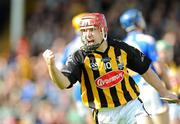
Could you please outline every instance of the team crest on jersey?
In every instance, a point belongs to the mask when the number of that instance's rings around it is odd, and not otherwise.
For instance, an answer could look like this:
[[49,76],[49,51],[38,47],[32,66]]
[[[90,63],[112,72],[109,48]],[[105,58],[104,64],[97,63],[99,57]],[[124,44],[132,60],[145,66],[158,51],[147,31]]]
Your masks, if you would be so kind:
[[109,72],[104,75],[100,77],[95,80],[96,86],[103,89],[105,88],[109,88],[114,86],[118,83],[122,81],[124,76],[124,72],[121,70],[116,70],[118,71],[113,71]]
[[97,63],[92,63],[90,64],[92,69],[93,70],[98,70],[98,66]]

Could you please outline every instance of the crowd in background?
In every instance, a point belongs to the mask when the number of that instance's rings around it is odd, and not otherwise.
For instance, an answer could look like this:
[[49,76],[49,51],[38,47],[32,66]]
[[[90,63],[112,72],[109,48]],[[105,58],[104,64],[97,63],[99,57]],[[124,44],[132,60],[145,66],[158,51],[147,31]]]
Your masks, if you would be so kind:
[[[9,53],[7,58],[0,57],[0,123],[3,124],[76,124],[93,123],[87,118],[81,118],[81,116],[77,114],[77,109],[73,101],[73,96],[71,91],[61,91],[54,85],[52,83],[49,77],[44,61],[42,57],[42,53],[45,49],[50,48],[57,54],[57,58],[61,56],[64,46],[73,39],[75,34],[71,24],[72,17],[83,12],[103,12],[107,18],[109,34],[107,35],[122,39],[125,37],[125,33],[120,26],[119,21],[119,17],[122,13],[124,11],[129,8],[137,8],[142,11],[147,23],[147,28],[146,32],[154,36],[157,41],[162,40],[167,42],[173,47],[173,54],[169,54],[173,59],[174,66],[178,74],[180,73],[180,12],[179,14],[180,6],[180,2],[177,0],[133,0],[59,0],[37,0],[34,5],[35,5],[34,10],[26,15],[26,22],[24,35],[17,45],[17,50]],[[176,84],[180,85],[180,80],[178,76],[177,78],[172,78],[172,82],[177,82]],[[175,88],[176,93],[180,92]]]

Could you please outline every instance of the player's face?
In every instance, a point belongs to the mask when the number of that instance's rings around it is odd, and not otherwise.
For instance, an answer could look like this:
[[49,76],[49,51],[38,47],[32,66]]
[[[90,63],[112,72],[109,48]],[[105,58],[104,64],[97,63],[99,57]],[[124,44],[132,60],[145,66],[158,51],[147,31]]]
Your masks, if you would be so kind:
[[81,35],[83,43],[88,46],[91,46],[101,43],[101,42],[103,39],[102,32],[99,32],[101,31],[97,28],[93,26],[88,26],[90,27],[87,27],[83,29],[81,29]]

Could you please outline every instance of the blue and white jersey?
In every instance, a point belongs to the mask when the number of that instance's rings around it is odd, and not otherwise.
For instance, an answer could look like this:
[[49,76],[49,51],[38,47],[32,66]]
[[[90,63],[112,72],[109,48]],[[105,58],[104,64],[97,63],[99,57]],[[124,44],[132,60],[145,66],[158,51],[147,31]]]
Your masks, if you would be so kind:
[[[77,34],[75,38],[65,47],[63,53],[61,57],[60,62],[62,65],[65,65],[67,60],[69,56],[77,50],[83,45],[81,41],[81,37],[80,34]],[[81,101],[81,97],[80,84],[78,83],[76,83],[76,85],[73,90],[73,96],[76,101]]]
[[69,55],[70,55],[82,46],[81,38],[79,34],[77,34],[75,38],[65,47],[60,61],[62,64],[65,64]]
[[[138,31],[133,31],[128,33],[126,38],[124,39],[124,43],[125,42],[130,45],[136,48],[142,52],[148,57],[152,60],[152,63],[157,61],[158,60],[158,56],[156,50],[155,43],[155,39],[151,36]],[[141,76],[139,74],[131,72],[130,74],[131,74],[133,78],[136,82],[137,83],[139,83],[141,78]],[[153,66],[152,67],[154,70]]]

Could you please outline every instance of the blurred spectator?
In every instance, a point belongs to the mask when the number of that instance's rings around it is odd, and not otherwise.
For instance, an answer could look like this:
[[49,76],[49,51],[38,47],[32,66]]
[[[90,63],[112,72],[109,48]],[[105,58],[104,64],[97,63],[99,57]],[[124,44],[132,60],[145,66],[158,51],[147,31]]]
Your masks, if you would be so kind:
[[[180,82],[179,73],[177,69],[177,67],[173,60],[173,45],[168,42],[164,40],[159,40],[156,45],[156,48],[159,56],[161,60],[162,61],[169,67],[168,72],[168,77],[170,82],[169,82],[171,86],[171,90],[178,95],[180,90]],[[169,110],[170,124],[179,124],[180,120],[180,105],[174,104],[169,104]]]
[[[118,16],[126,9],[133,7],[139,8],[145,17],[148,26],[146,31],[154,36],[158,40],[162,38],[164,40],[171,43],[173,46],[174,55],[173,59],[174,65],[174,69],[177,70],[178,74],[180,73],[180,23],[180,14],[179,12],[180,4],[179,0],[166,1],[158,0],[147,0],[143,1],[135,0],[91,0],[83,1],[85,0],[37,0],[35,1],[27,0],[26,5],[27,9],[25,23],[26,21],[24,36],[19,42],[17,50],[12,52],[9,50],[8,43],[8,38],[2,39],[2,34],[0,34],[0,42],[1,50],[0,63],[0,124],[6,124],[31,123],[43,124],[47,123],[66,124],[74,122],[80,123],[76,120],[79,120],[76,114],[78,108],[70,104],[74,104],[72,100],[72,93],[58,90],[55,86],[51,85],[48,75],[46,75],[46,69],[41,60],[42,56],[39,56],[44,49],[49,48],[56,49],[59,54],[57,54],[58,62],[61,57],[61,54],[67,42],[72,40],[74,36],[74,32],[71,25],[71,20],[74,15],[83,12],[95,12],[99,11],[104,13],[107,17],[109,32],[110,34],[123,39],[125,35],[125,33],[120,27],[118,23]],[[5,12],[4,10],[9,9],[8,5],[9,1],[0,2],[2,8],[1,14],[8,16],[9,10]],[[4,31],[6,33],[8,29],[6,21],[1,20],[3,25],[0,33]],[[9,35],[5,33],[5,38]],[[174,71],[170,74],[174,75]],[[43,120],[46,116],[47,120]],[[9,53],[4,54],[4,51]],[[73,106],[72,108],[68,107]],[[43,108],[47,107],[47,109]]]

